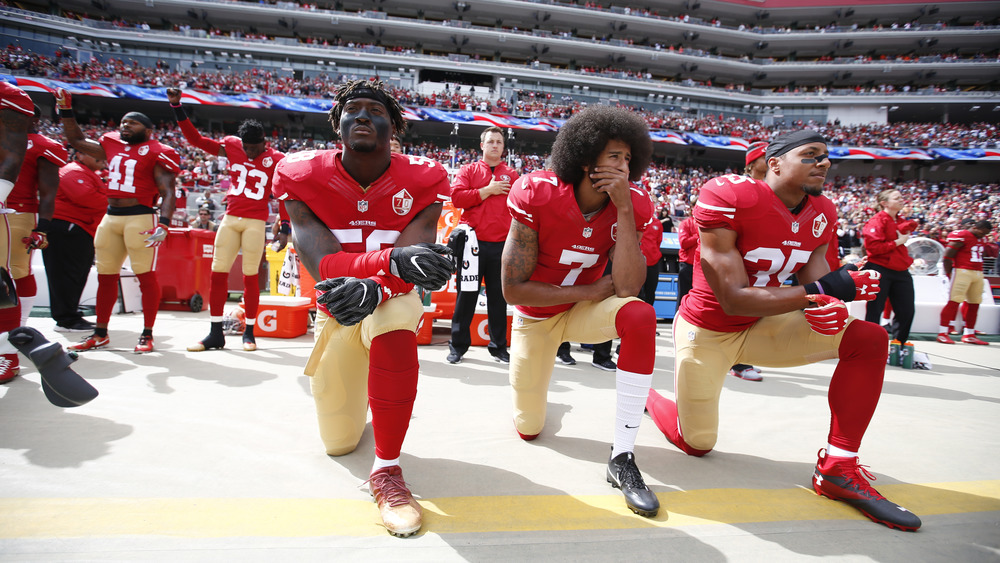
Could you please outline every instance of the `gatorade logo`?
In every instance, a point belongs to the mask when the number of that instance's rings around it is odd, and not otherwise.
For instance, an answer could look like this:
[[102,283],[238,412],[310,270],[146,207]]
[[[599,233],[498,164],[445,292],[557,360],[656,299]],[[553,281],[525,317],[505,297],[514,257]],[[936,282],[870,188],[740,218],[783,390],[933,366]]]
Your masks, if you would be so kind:
[[275,332],[277,329],[277,310],[271,309],[264,309],[259,312],[257,319],[257,326],[264,332]]
[[484,319],[477,325],[476,330],[479,337],[486,341],[490,341],[490,336],[488,328],[488,319]]

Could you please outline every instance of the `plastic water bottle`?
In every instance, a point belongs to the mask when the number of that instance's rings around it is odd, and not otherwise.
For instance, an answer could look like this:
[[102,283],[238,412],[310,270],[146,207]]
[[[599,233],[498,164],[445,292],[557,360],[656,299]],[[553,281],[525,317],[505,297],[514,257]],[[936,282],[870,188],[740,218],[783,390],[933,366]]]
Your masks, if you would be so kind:
[[890,342],[889,357],[889,366],[900,366],[900,361],[901,343],[895,339]]
[[905,369],[913,369],[914,351],[914,345],[910,342],[906,342],[900,349],[900,359],[899,357],[900,365]]

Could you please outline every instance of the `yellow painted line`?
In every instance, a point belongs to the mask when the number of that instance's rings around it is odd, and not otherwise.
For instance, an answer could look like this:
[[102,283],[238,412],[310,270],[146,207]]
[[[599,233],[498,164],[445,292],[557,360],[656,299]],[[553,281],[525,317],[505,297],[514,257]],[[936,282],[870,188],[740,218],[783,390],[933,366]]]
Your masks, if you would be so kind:
[[[0,498],[4,524],[0,528],[0,539],[134,536],[147,535],[206,538],[251,536],[268,537],[347,536],[360,537],[384,534],[375,505],[369,501],[336,499],[120,498]],[[804,488],[773,490],[745,489],[715,489],[658,493],[662,512],[652,520],[631,514],[619,494],[580,496],[571,495],[450,497],[419,500],[425,512],[423,532],[441,534],[573,530],[665,528],[705,525],[791,521],[866,519],[846,504],[825,499]],[[1000,511],[1000,480],[911,485],[907,484],[885,485],[878,487],[883,494],[921,516]]]

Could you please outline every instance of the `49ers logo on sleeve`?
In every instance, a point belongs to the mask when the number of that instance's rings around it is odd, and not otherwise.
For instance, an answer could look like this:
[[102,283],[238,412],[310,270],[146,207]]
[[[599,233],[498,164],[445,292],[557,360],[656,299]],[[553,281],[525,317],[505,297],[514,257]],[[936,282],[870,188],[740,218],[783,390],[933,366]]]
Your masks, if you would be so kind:
[[27,142],[26,150],[30,150],[33,146],[33,142],[30,138]]
[[262,160],[262,166],[266,168],[270,168],[273,164],[273,160],[270,156],[266,157]]
[[814,219],[812,226],[812,232],[813,236],[817,238],[821,237],[826,228],[828,224],[828,221],[823,212]]
[[149,147],[148,145],[144,145],[138,148],[138,154],[141,156],[147,155],[149,151]]
[[395,213],[402,216],[408,214],[412,208],[413,200],[412,196],[404,188],[392,196],[392,206]]

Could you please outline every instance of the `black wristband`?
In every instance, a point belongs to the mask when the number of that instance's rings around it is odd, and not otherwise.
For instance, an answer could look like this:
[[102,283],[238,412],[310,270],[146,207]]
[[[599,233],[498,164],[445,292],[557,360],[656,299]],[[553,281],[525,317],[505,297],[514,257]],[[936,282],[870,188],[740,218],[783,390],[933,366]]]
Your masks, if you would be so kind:
[[71,108],[67,109],[60,109],[58,110],[60,118],[71,118],[75,119],[75,114],[74,109]]
[[808,283],[803,286],[806,291],[807,296],[808,295],[823,294],[820,284],[818,282]]
[[33,231],[45,233],[51,228],[51,220],[43,218],[39,218],[36,226]]
[[159,219],[159,224],[169,227],[170,225],[170,219],[162,216],[160,216]]
[[287,235],[291,232],[290,222],[284,220],[280,222],[279,229],[279,233]]
[[189,119],[182,105],[175,106],[171,104],[170,106],[173,111],[176,121],[180,122]]

